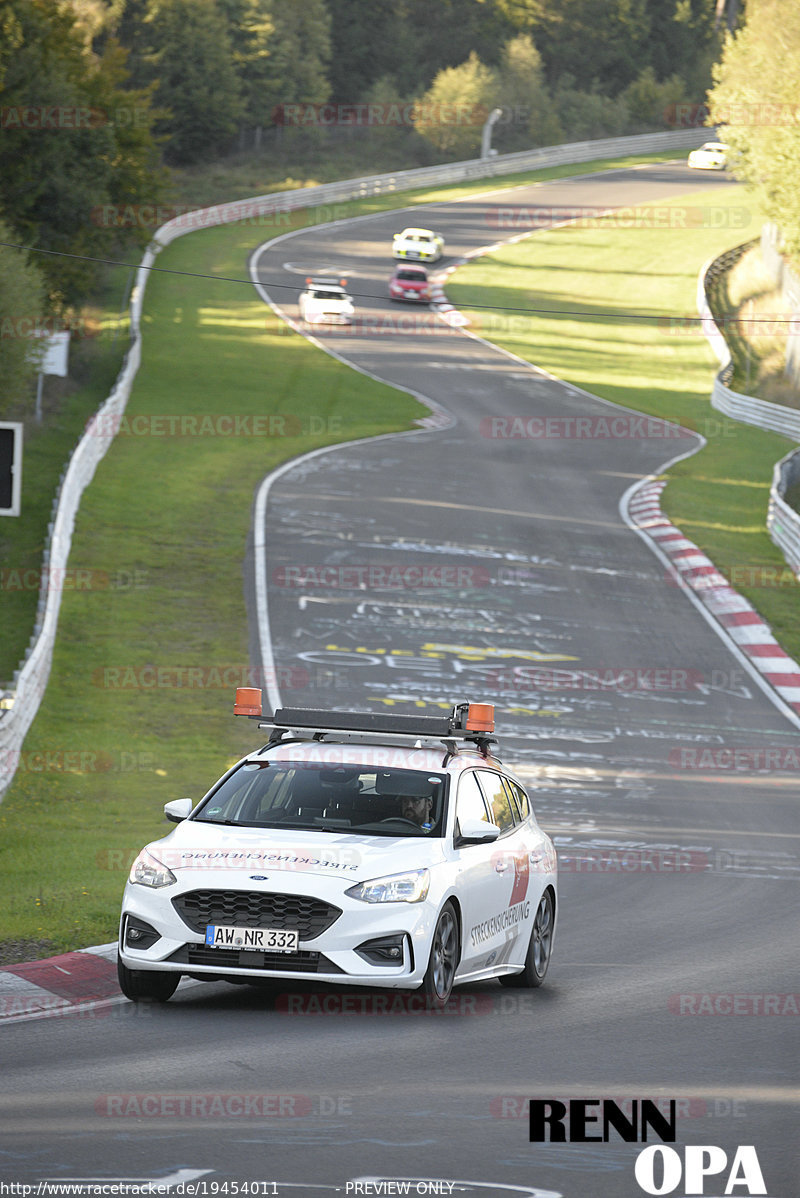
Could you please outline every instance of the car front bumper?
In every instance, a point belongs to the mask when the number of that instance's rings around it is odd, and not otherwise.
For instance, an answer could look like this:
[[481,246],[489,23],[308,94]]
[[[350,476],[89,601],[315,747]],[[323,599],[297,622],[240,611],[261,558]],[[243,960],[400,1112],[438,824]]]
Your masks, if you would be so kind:
[[[197,978],[249,980],[283,979],[300,981],[304,979],[343,985],[364,985],[374,987],[415,988],[421,984],[426,970],[439,905],[430,897],[422,903],[365,903],[345,896],[343,886],[334,896],[327,887],[320,897],[342,911],[322,933],[300,942],[298,953],[257,952],[207,947],[204,934],[191,928],[177,912],[171,900],[179,895],[208,887],[208,883],[194,876],[189,884],[172,886],[156,890],[129,882],[125,890],[119,935],[120,960],[130,969],[176,972]],[[403,957],[396,963],[375,963],[365,958],[363,945],[386,938],[396,938]],[[146,924],[158,937],[146,948],[136,948],[127,940],[129,921],[134,925]],[[283,895],[309,895],[308,876],[280,878]],[[253,891],[253,885],[230,878],[226,890]]]

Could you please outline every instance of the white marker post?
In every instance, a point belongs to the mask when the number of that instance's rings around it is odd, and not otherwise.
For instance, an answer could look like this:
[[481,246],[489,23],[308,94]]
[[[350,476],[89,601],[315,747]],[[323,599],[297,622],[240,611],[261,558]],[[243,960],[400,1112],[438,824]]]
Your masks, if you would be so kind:
[[38,334],[44,339],[45,347],[39,369],[35,413],[37,423],[41,423],[42,416],[41,408],[43,381],[43,375],[48,374],[66,377],[68,373],[68,356],[70,333],[69,329],[62,332]]

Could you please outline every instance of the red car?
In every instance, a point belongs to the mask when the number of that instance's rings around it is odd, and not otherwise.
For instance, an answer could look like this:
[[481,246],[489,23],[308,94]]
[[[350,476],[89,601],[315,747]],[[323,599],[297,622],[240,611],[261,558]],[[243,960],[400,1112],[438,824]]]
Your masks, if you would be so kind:
[[431,299],[430,285],[425,267],[400,262],[396,267],[389,284],[389,295],[392,300],[403,300],[428,303]]

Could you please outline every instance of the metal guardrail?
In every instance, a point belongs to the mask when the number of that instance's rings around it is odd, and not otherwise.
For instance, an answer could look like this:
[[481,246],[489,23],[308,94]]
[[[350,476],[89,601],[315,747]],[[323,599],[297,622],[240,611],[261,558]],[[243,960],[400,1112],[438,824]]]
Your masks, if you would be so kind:
[[782,551],[787,562],[796,576],[800,579],[800,514],[785,501],[786,490],[800,481],[800,450],[793,450],[775,465],[770,493],[767,518],[767,529],[772,540]]
[[[704,265],[699,275],[697,302],[702,328],[721,364],[712,386],[711,401],[712,407],[733,419],[780,434],[800,443],[800,411],[732,391],[727,385],[732,373],[732,362],[729,347],[712,314],[708,301],[708,284],[734,264],[753,242],[736,247]],[[786,488],[800,477],[800,450],[795,450],[776,463],[771,484],[766,526],[771,539],[780,548],[793,571],[800,577],[800,514],[785,501]]]
[[783,435],[800,442],[800,410],[794,409],[733,391],[727,384],[732,376],[732,359],[726,339],[715,321],[708,302],[708,286],[721,274],[730,269],[754,242],[747,242],[728,251],[703,265],[698,280],[697,303],[702,328],[721,365],[712,387],[711,402],[715,409],[732,418]]
[[314,206],[406,191],[427,185],[443,185],[589,161],[593,159],[617,157],[624,153],[636,154],[699,146],[709,135],[709,129],[657,133],[572,143],[480,159],[476,159],[347,180],[286,192],[280,192],[219,205],[179,216],[164,224],[155,234],[154,241],[160,249],[185,233],[198,229]]
[[50,672],[61,600],[61,585],[67,565],[75,519],[82,494],[111,443],[128,400],[141,358],[140,323],[143,298],[149,271],[161,249],[179,237],[196,230],[283,212],[377,195],[399,193],[420,186],[461,182],[620,156],[700,146],[710,131],[692,129],[566,144],[523,152],[360,178],[251,198],[201,209],[176,217],[157,230],[139,267],[131,299],[131,345],[113,389],[71,456],[55,499],[44,565],[35,629],[24,660],[14,679],[11,706],[0,712],[0,798],[14,777],[25,737],[43,698]]

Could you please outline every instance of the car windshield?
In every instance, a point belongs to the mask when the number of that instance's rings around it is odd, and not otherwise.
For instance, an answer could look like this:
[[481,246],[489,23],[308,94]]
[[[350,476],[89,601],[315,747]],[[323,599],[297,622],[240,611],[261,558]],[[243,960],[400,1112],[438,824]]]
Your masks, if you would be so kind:
[[314,289],[312,293],[313,298],[328,301],[334,300],[337,301],[343,301],[346,297],[344,293],[339,291],[321,290]]
[[427,282],[427,275],[423,272],[418,270],[402,269],[397,272],[397,277],[402,280],[417,282]]
[[411,233],[406,235],[408,240],[417,241],[426,241],[430,239],[430,235],[425,233]]
[[398,768],[389,769],[352,765],[327,766],[303,762],[246,762],[225,780],[192,818],[196,821],[248,827],[300,829],[331,833],[355,831],[364,835],[403,836],[441,836],[444,823],[446,775]]

